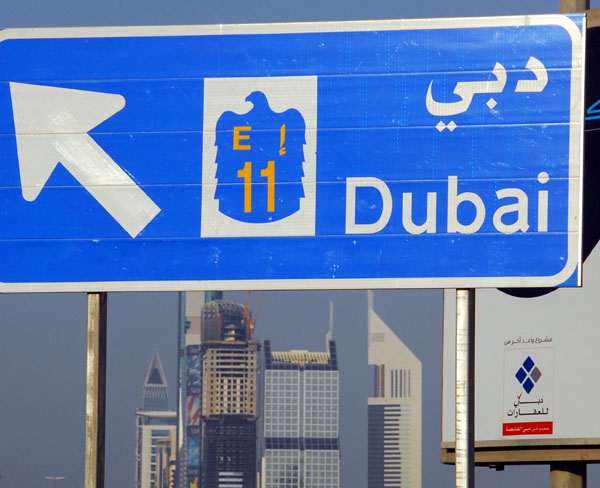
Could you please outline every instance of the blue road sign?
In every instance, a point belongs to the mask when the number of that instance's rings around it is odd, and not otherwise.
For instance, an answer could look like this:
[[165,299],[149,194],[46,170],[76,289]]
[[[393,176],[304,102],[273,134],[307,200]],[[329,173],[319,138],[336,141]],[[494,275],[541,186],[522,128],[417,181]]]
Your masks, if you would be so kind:
[[259,25],[0,30],[0,290],[5,291],[67,291],[337,288],[577,286],[580,282],[580,204],[583,104],[583,56],[585,15]]

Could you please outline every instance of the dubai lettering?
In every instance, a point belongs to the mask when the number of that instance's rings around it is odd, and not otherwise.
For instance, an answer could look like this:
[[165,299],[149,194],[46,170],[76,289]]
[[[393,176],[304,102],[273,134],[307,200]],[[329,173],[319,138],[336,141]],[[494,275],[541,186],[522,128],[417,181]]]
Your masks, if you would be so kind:
[[[540,172],[537,176],[537,189],[534,202],[530,202],[529,194],[521,188],[513,187],[501,188],[495,191],[495,201],[485,203],[483,198],[475,191],[459,191],[459,179],[455,174],[447,177],[447,197],[445,202],[439,201],[438,192],[403,192],[401,196],[401,218],[402,226],[407,233],[415,235],[427,233],[432,234],[445,231],[450,234],[473,234],[481,230],[487,216],[491,215],[493,227],[502,234],[525,233],[530,231],[530,205],[537,210],[537,233],[544,233],[548,231],[548,211],[549,199],[548,192],[544,187],[550,179],[548,173]],[[394,201],[389,187],[385,181],[374,177],[348,177],[346,184],[345,234],[373,234],[384,230],[390,221],[395,206],[399,203]],[[361,188],[368,188],[377,191],[382,201],[381,212],[375,221],[367,223],[357,223],[357,191]],[[425,219],[420,222],[415,222],[413,216],[414,199],[423,199],[426,203]],[[446,204],[445,221],[443,230],[438,217],[438,205],[442,203]],[[468,219],[459,218],[459,209],[463,206],[470,206],[472,210]]]

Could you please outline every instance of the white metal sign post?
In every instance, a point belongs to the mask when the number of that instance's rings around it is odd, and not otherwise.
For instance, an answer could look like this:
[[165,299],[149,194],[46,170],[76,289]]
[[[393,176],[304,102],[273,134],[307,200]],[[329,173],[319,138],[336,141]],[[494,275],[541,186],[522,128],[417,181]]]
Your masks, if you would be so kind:
[[475,334],[475,289],[456,289],[456,422],[455,427],[456,449],[455,470],[456,488],[473,488],[474,484],[474,376]]
[[[551,488],[585,488],[587,484],[587,465],[584,463],[551,463],[551,467],[550,482]],[[561,13],[568,13],[581,12],[590,9],[590,0],[559,0],[559,9]]]

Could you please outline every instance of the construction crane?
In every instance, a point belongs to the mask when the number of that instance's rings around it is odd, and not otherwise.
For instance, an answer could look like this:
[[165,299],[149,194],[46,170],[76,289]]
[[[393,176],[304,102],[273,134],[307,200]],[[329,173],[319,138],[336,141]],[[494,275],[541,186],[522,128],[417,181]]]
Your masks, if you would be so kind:
[[251,291],[248,289],[246,293],[247,295],[246,314],[250,329],[251,336],[253,337],[254,331],[254,327],[259,315],[263,300],[265,291],[260,292],[259,296],[254,315],[254,317],[251,316]]

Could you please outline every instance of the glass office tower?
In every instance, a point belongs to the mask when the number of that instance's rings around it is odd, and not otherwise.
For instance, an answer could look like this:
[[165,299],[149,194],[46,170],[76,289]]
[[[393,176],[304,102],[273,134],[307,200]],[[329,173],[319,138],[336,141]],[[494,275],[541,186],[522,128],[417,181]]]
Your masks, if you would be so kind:
[[339,464],[340,456],[338,424],[339,420],[339,377],[335,341],[328,341],[327,352],[291,351],[282,352],[272,351],[270,341],[264,341],[264,392],[263,417],[264,453],[262,461],[262,488],[339,488]]

